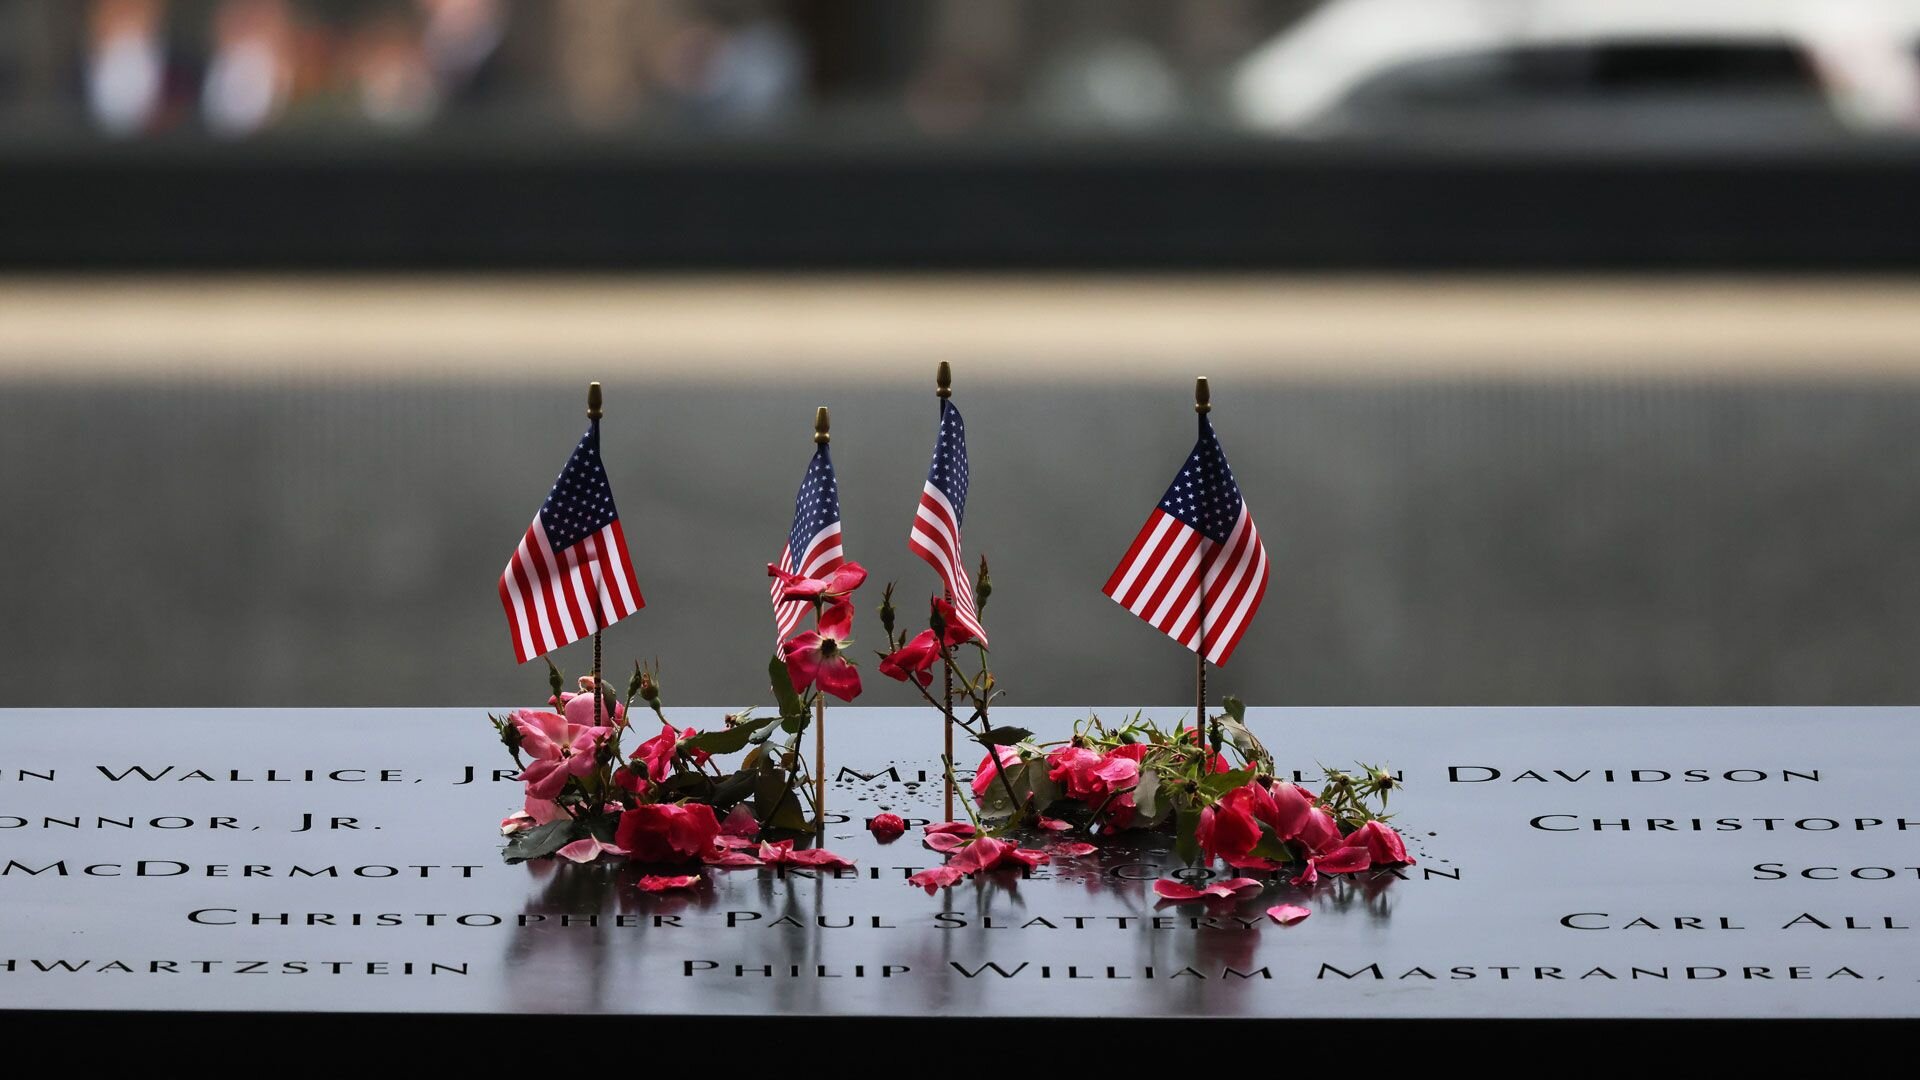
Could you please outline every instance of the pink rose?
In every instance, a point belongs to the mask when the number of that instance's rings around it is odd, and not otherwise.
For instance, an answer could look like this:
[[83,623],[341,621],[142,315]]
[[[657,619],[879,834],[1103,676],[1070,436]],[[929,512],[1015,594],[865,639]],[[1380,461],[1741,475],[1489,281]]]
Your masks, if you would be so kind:
[[645,804],[626,811],[621,816],[615,839],[616,844],[637,861],[659,863],[688,861],[702,857],[713,845],[719,833],[719,824],[710,805],[697,803],[683,804]]

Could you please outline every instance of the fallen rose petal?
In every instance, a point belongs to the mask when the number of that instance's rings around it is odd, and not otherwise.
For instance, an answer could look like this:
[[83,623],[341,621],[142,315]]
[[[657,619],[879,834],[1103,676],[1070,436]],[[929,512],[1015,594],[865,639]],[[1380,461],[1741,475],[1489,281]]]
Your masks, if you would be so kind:
[[835,869],[849,869],[854,867],[854,862],[828,850],[815,848],[790,851],[785,856],[783,861],[795,865],[818,868]]
[[910,884],[924,888],[928,895],[932,895],[940,888],[952,885],[963,877],[962,872],[950,866],[941,866],[917,873],[907,878]]
[[1028,867],[1033,868],[1050,861],[1050,856],[1044,851],[1016,847],[1005,855],[1005,858],[1020,862]]
[[1052,849],[1055,853],[1070,857],[1081,857],[1092,854],[1098,850],[1097,846],[1091,843],[1083,842],[1072,842],[1057,845]]
[[868,824],[869,831],[883,843],[888,843],[902,835],[906,828],[904,820],[898,815],[890,813],[882,813],[874,817]]
[[1174,901],[1187,901],[1205,897],[1207,893],[1184,883],[1163,879],[1154,881],[1153,890],[1162,898]]
[[576,863],[585,863],[593,861],[602,853],[602,847],[598,840],[588,837],[570,843],[558,849],[556,854]]
[[948,821],[929,824],[922,829],[926,835],[951,834],[966,837],[971,837],[977,832],[976,827],[972,823],[961,821]]
[[1266,913],[1277,922],[1283,925],[1290,925],[1306,919],[1311,913],[1310,909],[1298,905],[1283,904],[1270,907]]
[[964,873],[989,870],[999,865],[1013,848],[1011,844],[992,837],[980,837],[969,843],[953,857],[948,865]]
[[655,893],[690,888],[703,880],[702,875],[681,875],[673,876],[647,875],[639,879],[636,886],[642,891]]
[[759,831],[759,823],[744,805],[736,805],[721,823],[721,832],[724,838],[755,838]]
[[1071,823],[1060,819],[1041,816],[1038,821],[1039,828],[1050,831],[1069,831],[1072,827]]
[[1162,898],[1172,901],[1184,901],[1205,898],[1230,899],[1258,893],[1264,886],[1262,882],[1251,878],[1235,878],[1213,883],[1198,888],[1179,882],[1163,879],[1155,881],[1154,889]]
[[723,869],[735,869],[759,867],[765,865],[761,860],[744,852],[723,849],[705,857],[703,861],[708,865]]
[[1235,897],[1256,894],[1264,888],[1264,884],[1257,879],[1241,877],[1230,879],[1207,886],[1206,892],[1224,898]]
[[956,833],[935,833],[925,837],[924,842],[927,847],[940,853],[950,853],[964,846],[969,842],[968,838]]

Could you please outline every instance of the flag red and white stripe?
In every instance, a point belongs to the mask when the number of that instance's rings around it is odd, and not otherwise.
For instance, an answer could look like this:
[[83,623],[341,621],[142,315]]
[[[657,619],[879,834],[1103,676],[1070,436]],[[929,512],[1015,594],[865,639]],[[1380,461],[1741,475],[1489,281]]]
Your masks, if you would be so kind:
[[953,508],[940,488],[929,482],[924,487],[909,538],[909,549],[932,566],[940,577],[960,622],[971,633],[985,643],[987,636],[978,616],[971,583],[963,561],[960,528]]
[[1243,504],[1227,545],[1221,546],[1157,507],[1102,592],[1191,651],[1202,652],[1215,666],[1227,663],[1263,598],[1269,575],[1267,556],[1252,517]]
[[512,633],[517,660],[521,663],[583,638],[641,609],[645,603],[634,575],[618,519],[577,544],[555,553],[538,517],[527,530],[501,578],[499,590]]
[[498,589],[517,659],[522,663],[581,639],[639,610],[644,606],[600,454],[598,420],[592,420],[499,578]]
[[1268,559],[1256,527],[1207,416],[1200,415],[1200,436],[1191,454],[1103,588],[1104,593],[1155,628],[1216,665],[1224,665],[1239,644],[1263,598],[1269,575]]
[[961,624],[983,644],[987,641],[962,553],[961,532],[970,484],[970,470],[963,418],[949,397],[940,400],[940,423],[928,474],[908,538],[908,549],[931,566],[941,578],[946,593]]
[[[845,562],[840,527],[837,522],[814,537],[807,550],[797,562],[792,557],[790,545],[784,546],[777,564],[782,571],[812,578],[826,577]],[[813,606],[805,600],[783,601],[779,598],[786,584],[775,577],[770,592],[776,620],[777,639],[783,641],[792,633]]]

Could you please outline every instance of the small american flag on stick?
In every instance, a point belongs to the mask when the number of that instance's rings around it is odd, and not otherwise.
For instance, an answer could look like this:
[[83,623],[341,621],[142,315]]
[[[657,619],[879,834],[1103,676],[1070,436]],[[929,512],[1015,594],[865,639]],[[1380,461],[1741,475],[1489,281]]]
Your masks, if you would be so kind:
[[1192,452],[1102,590],[1105,594],[1162,632],[1217,666],[1226,664],[1262,601],[1269,574],[1267,557],[1252,518],[1206,413],[1199,415],[1199,437]]
[[973,591],[961,551],[961,530],[970,479],[964,423],[957,408],[943,396],[939,428],[929,472],[908,539],[908,549],[937,570],[961,624],[984,644],[988,635],[979,621]]
[[[776,565],[783,572],[814,578],[824,577],[845,563],[836,479],[827,444],[819,441],[796,495],[794,514],[789,534]],[[813,605],[804,600],[781,601],[781,595],[787,584],[776,577],[772,582],[770,594],[776,623],[777,640],[785,641]]]
[[516,549],[500,579],[499,594],[508,622],[517,659],[521,663],[588,636],[644,607],[601,458],[598,420],[592,420]]

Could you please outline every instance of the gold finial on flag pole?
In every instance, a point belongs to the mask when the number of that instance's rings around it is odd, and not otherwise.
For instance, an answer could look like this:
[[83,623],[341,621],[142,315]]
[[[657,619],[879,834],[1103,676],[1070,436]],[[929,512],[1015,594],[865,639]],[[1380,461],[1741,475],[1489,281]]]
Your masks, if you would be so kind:
[[1207,376],[1198,376],[1195,383],[1195,412],[1205,414],[1211,410],[1209,382]]
[[950,363],[942,360],[938,365],[936,377],[936,393],[939,398],[946,399],[951,396],[951,386],[952,376]]
[[[602,631],[603,615],[598,588],[596,587],[592,603],[595,628],[593,636],[592,677],[592,691],[594,703],[594,727],[601,726],[603,692],[601,684],[602,666]],[[603,400],[601,383],[594,381],[589,384],[586,414],[589,420],[597,423],[603,415]],[[556,701],[556,709],[561,705]]]
[[827,444],[830,440],[830,418],[828,409],[824,406],[817,409],[814,427],[814,441],[818,444]]

